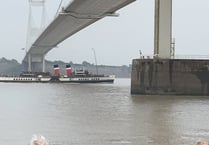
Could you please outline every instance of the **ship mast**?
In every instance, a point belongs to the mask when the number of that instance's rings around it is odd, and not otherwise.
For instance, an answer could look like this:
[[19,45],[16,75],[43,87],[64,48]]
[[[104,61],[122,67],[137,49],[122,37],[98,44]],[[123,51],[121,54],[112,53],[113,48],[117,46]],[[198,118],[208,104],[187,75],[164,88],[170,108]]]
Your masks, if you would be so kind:
[[94,48],[92,48],[94,55],[95,62],[96,66],[96,72],[98,76],[98,69],[97,64],[96,53]]

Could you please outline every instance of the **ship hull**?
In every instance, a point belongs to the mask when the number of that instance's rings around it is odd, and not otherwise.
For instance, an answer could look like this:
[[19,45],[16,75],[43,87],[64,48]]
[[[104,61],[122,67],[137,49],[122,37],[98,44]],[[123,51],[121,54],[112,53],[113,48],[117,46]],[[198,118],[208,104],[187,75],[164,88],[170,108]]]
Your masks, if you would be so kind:
[[113,83],[114,81],[114,76],[107,76],[105,77],[49,77],[45,78],[31,77],[0,77],[0,82],[4,82],[17,83]]
[[21,83],[25,83],[38,82],[42,82],[42,83],[46,82],[50,82],[51,78],[43,78],[29,77],[0,77],[0,82],[10,82],[14,83],[12,82],[16,83],[14,82]]
[[69,83],[67,82],[72,83],[113,83],[114,81],[114,77],[112,76],[108,76],[110,77],[71,77],[63,78],[59,78],[59,82],[64,83]]

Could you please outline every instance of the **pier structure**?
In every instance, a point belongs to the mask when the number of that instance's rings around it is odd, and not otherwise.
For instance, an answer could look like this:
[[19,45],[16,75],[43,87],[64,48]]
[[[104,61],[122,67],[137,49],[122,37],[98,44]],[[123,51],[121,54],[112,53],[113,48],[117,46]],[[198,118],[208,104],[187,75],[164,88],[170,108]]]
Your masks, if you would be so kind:
[[209,95],[209,60],[203,59],[174,59],[174,46],[172,40],[172,0],[155,0],[155,16],[154,47],[154,52],[153,59],[147,59],[143,57],[140,59],[134,59],[132,62],[131,87],[131,94],[152,95]]
[[133,62],[132,72],[131,79],[131,94],[152,95],[209,95],[209,60],[193,59],[160,59],[156,60],[150,59],[134,59]]
[[26,54],[28,53],[26,60],[24,61],[23,62],[25,69],[26,70],[30,72],[33,70],[45,72],[45,55],[41,50],[34,52],[29,52],[30,47],[33,46],[33,43],[38,37],[45,28],[46,26],[46,10],[45,6],[46,0],[29,0],[29,8],[28,25],[26,43],[26,49],[25,47]]

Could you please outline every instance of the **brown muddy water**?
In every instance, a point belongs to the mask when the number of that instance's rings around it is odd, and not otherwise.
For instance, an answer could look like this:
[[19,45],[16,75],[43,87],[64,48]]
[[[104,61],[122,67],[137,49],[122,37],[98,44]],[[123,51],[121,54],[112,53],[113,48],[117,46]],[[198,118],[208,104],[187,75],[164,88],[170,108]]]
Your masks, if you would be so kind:
[[46,137],[52,145],[192,145],[199,139],[209,140],[209,97],[205,96],[142,96],[130,94],[130,79],[116,79],[115,84],[52,84],[30,83],[26,84],[16,83],[0,83],[0,145],[28,145],[32,135],[40,133]]

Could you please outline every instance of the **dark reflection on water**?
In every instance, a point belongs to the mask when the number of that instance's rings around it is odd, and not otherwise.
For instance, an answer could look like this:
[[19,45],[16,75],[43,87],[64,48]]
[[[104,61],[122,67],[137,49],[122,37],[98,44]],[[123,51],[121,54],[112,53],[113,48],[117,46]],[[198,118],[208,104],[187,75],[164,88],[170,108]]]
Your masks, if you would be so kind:
[[207,140],[209,135],[209,101],[208,97],[194,96],[144,96],[130,95],[130,79],[117,79],[114,84],[34,84],[22,84],[0,83],[0,88],[1,92],[0,99],[0,145],[27,145],[29,141],[34,133],[42,133],[52,144],[65,145],[151,145],[191,145],[201,138]]

